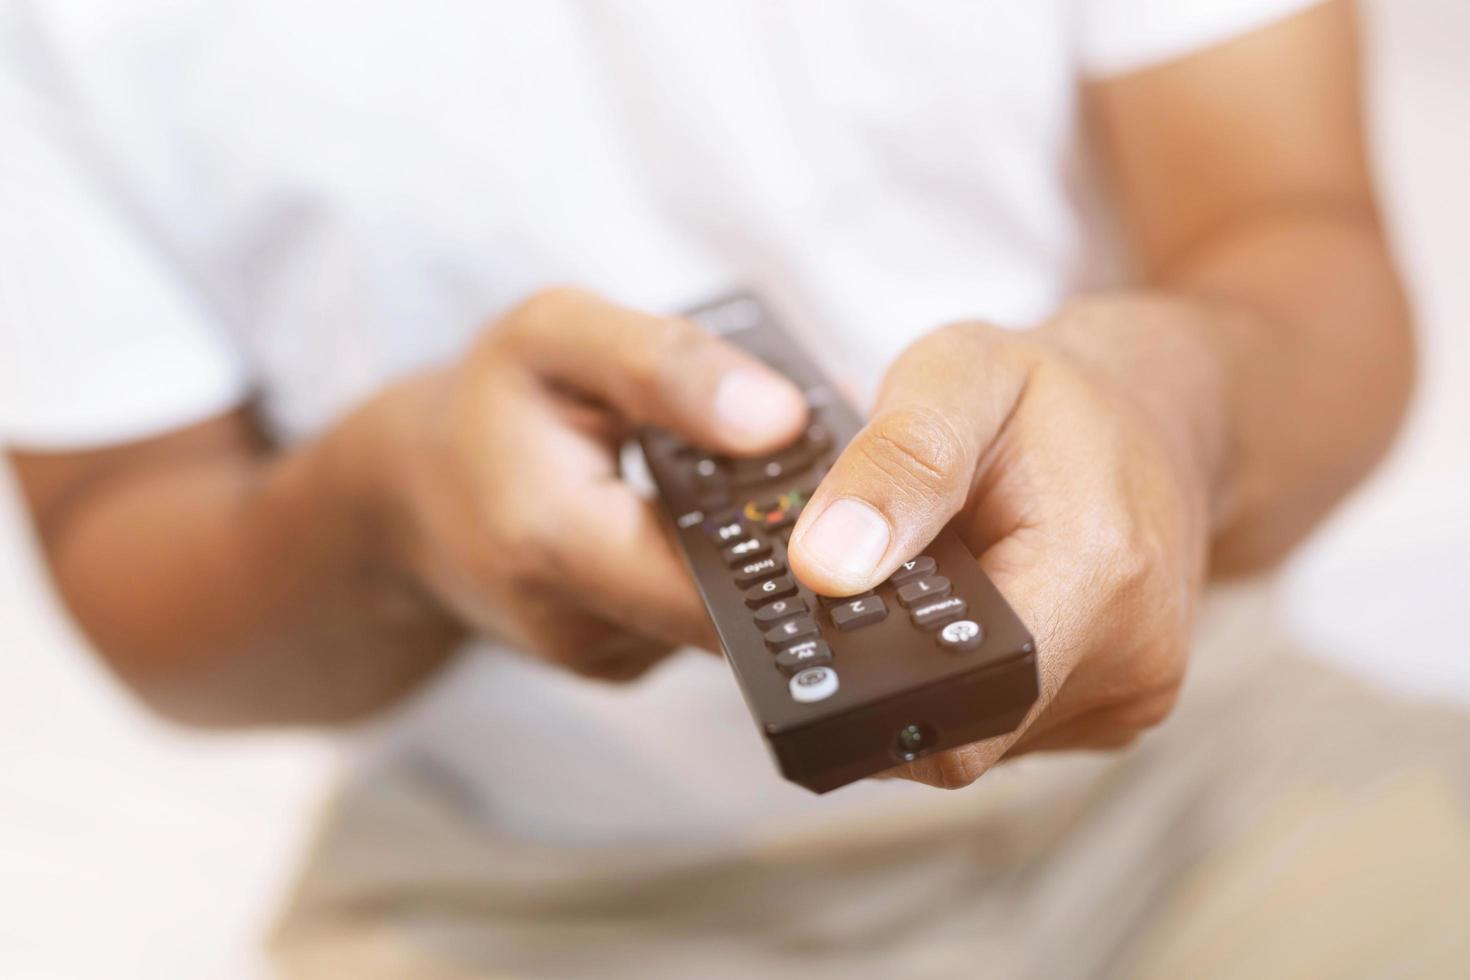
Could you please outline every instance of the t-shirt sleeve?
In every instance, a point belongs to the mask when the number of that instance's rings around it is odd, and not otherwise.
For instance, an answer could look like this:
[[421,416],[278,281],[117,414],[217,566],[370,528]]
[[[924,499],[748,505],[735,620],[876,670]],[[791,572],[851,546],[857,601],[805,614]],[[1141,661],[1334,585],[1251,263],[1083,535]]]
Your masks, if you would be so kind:
[[1322,2],[1318,0],[1076,0],[1078,18],[1078,54],[1081,71],[1086,77],[1103,77],[1119,75],[1177,58],[1264,26]]
[[11,67],[0,67],[0,441],[17,447],[62,450],[114,444],[149,437],[220,414],[246,399],[250,381],[243,361],[192,285],[110,184],[103,161],[89,160],[74,126]]

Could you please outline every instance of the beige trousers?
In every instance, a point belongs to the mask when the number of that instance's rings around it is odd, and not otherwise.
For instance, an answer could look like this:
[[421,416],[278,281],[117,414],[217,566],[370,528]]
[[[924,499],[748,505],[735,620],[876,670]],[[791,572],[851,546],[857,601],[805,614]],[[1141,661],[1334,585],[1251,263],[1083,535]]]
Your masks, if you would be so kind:
[[1266,586],[1217,589],[1206,602],[1189,680],[1175,716],[1128,753],[1025,758],[996,770],[968,791],[936,795],[935,807],[898,828],[890,821],[842,835],[770,840],[734,856],[568,853],[501,839],[410,772],[388,773],[346,789],[335,804],[275,937],[282,973],[301,980],[466,977],[671,978],[1470,977],[1470,718],[1451,707],[1395,699],[1301,654],[1275,624]]

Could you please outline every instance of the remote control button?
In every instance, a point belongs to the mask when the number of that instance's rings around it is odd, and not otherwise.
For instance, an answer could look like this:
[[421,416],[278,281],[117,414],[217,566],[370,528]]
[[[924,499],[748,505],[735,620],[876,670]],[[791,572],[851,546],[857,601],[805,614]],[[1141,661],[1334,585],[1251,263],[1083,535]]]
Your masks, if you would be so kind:
[[799,598],[793,597],[771,602],[761,607],[756,613],[754,618],[756,623],[764,628],[775,624],[784,619],[809,612],[807,604]]
[[748,538],[726,548],[723,553],[726,563],[731,566],[770,554],[771,548],[770,544],[757,538]]
[[840,630],[853,630],[883,620],[889,612],[882,599],[876,596],[856,598],[837,606],[831,608],[831,617],[834,625]]
[[741,516],[752,528],[777,529],[792,526],[809,496],[798,487],[771,499],[748,501],[741,510]]
[[763,582],[746,591],[744,596],[746,604],[752,608],[758,608],[774,600],[788,597],[793,595],[797,592],[797,588],[793,580],[788,576],[782,575]]
[[776,650],[798,641],[819,636],[821,632],[815,621],[809,616],[800,616],[782,622],[764,634],[765,643],[772,649]]
[[974,650],[980,646],[983,640],[983,631],[980,625],[973,620],[964,619],[951,622],[941,629],[938,636],[938,644],[945,649],[958,652]]
[[967,607],[965,601],[961,598],[952,596],[940,600],[917,606],[912,611],[912,620],[915,625],[924,629],[934,629],[965,614]]
[[850,602],[856,599],[860,599],[874,596],[876,593],[873,589],[856,595],[842,597],[820,596],[816,597],[823,608],[830,608]]
[[746,529],[739,517],[733,514],[728,513],[717,516],[708,526],[708,532],[712,540],[719,544],[730,544],[740,540],[748,535]]
[[896,586],[908,581],[916,577],[932,575],[937,568],[934,559],[928,556],[919,556],[900,565],[890,578],[890,582]]
[[730,479],[735,486],[742,487],[791,476],[807,468],[811,462],[814,455],[803,444],[764,459],[735,460],[730,469]]
[[700,458],[694,463],[691,484],[695,492],[702,499],[711,499],[719,497],[727,497],[730,483],[729,477],[724,467],[713,457],[705,456]]
[[826,452],[832,445],[832,435],[829,429],[820,422],[813,422],[808,428],[804,437],[807,450],[813,458]]
[[776,666],[789,677],[806,668],[829,665],[832,661],[832,653],[828,644],[820,640],[812,639],[797,643],[778,653],[774,659]]
[[743,587],[749,586],[764,579],[771,578],[785,571],[785,566],[782,561],[774,557],[768,557],[739,566],[735,571],[735,581],[738,586]]
[[897,598],[902,606],[909,608],[928,599],[937,599],[948,595],[951,590],[951,583],[946,577],[937,575],[909,581],[897,589]]
[[811,703],[823,700],[836,693],[839,685],[836,672],[829,666],[816,666],[802,670],[790,679],[789,686],[793,699],[802,703]]

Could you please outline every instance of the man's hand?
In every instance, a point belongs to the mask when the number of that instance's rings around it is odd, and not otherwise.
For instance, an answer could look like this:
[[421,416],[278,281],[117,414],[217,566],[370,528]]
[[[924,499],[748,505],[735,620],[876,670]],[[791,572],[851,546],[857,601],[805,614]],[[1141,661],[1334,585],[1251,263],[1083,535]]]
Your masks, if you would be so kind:
[[[1201,353],[1183,350],[1178,327],[1189,327],[1186,305],[1122,299],[1093,301],[1036,330],[1018,334],[971,323],[941,329],[911,346],[889,371],[870,422],[842,454],[795,528],[790,547],[791,568],[815,591],[846,595],[872,587],[913,556],[950,520],[1038,640],[1042,697],[1018,732],[909,763],[897,772],[930,785],[966,786],[1007,753],[1037,749],[1123,746],[1167,715],[1182,679],[1192,608],[1205,571],[1215,450],[1205,432],[1219,390]],[[1110,344],[1127,351],[1156,350],[1170,372],[1141,392],[1137,361],[1107,355]]]
[[286,451],[270,446],[244,409],[142,442],[77,453],[11,453],[62,594],[110,666],[148,702],[175,719],[209,726],[354,721],[390,703],[421,681],[457,647],[466,629],[497,633],[535,654],[584,674],[613,678],[634,677],[676,643],[714,644],[694,588],[645,502],[617,477],[615,445],[632,424],[662,424],[713,450],[736,454],[772,450],[802,431],[806,410],[799,391],[764,366],[681,320],[639,314],[571,289],[539,293],[487,328],[459,363],[393,384],[317,438]]
[[1413,337],[1400,286],[1383,236],[1362,141],[1353,3],[1336,0],[1197,54],[1087,86],[1086,103],[1143,288],[1151,294],[1103,296],[1077,301],[1042,328],[1014,335],[969,325],[946,329],[917,343],[892,370],[871,425],[844,455],[795,528],[791,565],[818,590],[853,593],[880,579],[951,519],[1038,639],[1043,696],[1018,733],[909,764],[904,774],[936,785],[965,785],[1009,751],[1123,744],[1167,713],[1180,681],[1192,607],[1203,575],[1259,571],[1279,561],[1382,456],[1403,414],[1413,379]]
[[384,394],[359,418],[362,440],[379,459],[372,497],[390,517],[402,559],[464,622],[577,672],[613,680],[635,677],[678,644],[718,648],[707,615],[653,508],[617,477],[617,448],[634,424],[657,424],[711,450],[738,455],[773,450],[798,435],[806,419],[805,403],[795,386],[759,362],[682,319],[635,313],[583,292],[560,288],[536,295],[490,328],[459,365],[408,381]]

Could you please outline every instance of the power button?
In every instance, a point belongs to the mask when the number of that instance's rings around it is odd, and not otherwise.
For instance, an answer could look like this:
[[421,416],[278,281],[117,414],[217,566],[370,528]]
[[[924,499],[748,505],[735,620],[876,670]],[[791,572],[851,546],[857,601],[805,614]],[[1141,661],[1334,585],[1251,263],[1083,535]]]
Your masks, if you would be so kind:
[[805,669],[794,675],[789,682],[790,691],[793,699],[804,704],[824,700],[837,692],[839,684],[836,672],[831,667],[818,666]]

